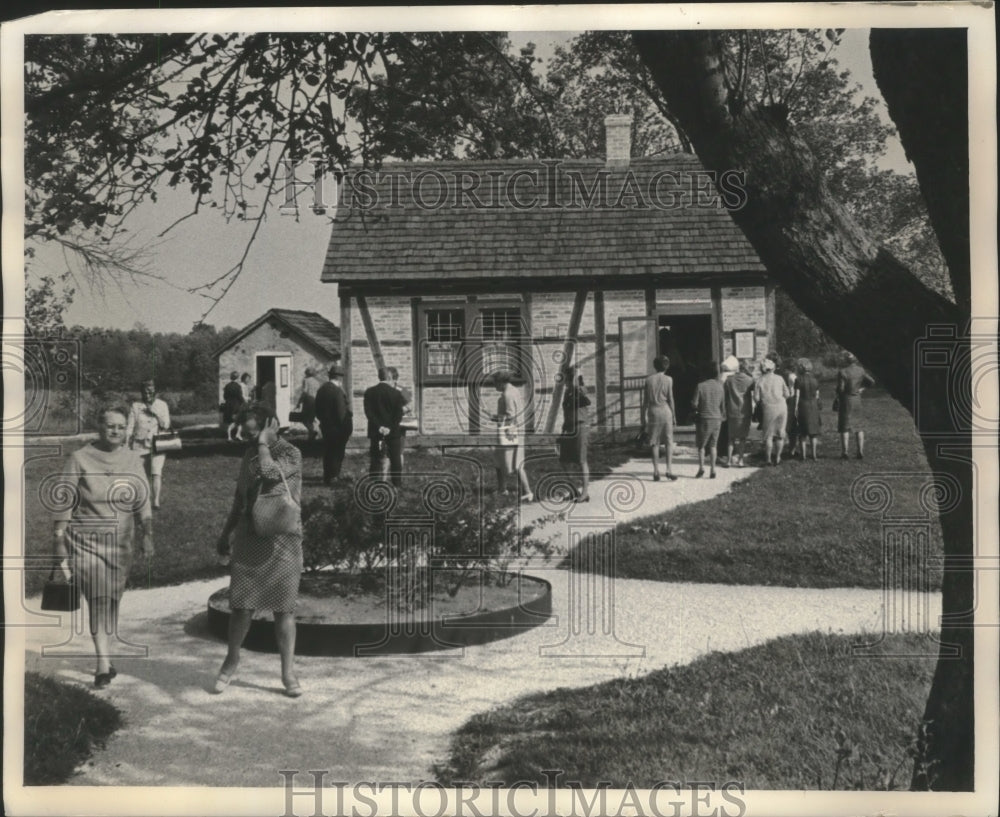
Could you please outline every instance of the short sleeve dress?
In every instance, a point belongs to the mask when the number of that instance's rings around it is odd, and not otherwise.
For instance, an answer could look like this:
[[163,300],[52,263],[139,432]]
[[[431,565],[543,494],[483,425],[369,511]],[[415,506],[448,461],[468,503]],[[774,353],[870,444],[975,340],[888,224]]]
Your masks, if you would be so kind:
[[60,480],[50,491],[55,521],[67,521],[67,542],[70,551],[71,571],[87,602],[99,598],[121,599],[133,560],[135,517],[151,519],[150,492],[139,452],[123,447],[113,451],[106,451],[93,444],[89,444],[70,454]]
[[807,372],[796,378],[795,389],[798,395],[798,411],[797,415],[799,436],[816,436],[820,434],[821,423],[819,405],[816,395],[819,387],[816,378],[812,373]]
[[282,490],[281,469],[290,494],[297,504],[301,504],[301,481],[302,459],[300,450],[279,437],[269,448],[274,464],[263,470],[255,446],[250,448],[243,457],[237,482],[236,495],[241,511],[233,537],[229,598],[231,609],[266,610],[287,613],[294,613],[303,566],[301,522],[296,531],[272,536],[259,535],[254,529],[250,512],[259,493]]

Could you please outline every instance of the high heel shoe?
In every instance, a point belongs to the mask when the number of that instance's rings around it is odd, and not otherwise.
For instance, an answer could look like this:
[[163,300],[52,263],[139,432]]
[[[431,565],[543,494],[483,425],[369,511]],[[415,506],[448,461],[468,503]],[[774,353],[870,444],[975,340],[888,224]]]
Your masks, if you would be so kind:
[[289,684],[285,684],[285,693],[286,697],[295,698],[303,696],[303,691],[301,687],[300,682],[296,679]]
[[95,688],[104,688],[108,686],[113,678],[117,677],[117,672],[113,666],[114,665],[109,665],[109,671],[105,673],[95,673],[94,680],[94,684]]

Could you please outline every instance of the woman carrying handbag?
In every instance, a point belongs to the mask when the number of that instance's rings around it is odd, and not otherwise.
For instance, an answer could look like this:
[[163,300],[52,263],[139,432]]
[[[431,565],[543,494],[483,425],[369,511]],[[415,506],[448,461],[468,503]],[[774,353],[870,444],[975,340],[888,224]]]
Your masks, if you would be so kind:
[[230,609],[228,651],[214,685],[215,693],[222,693],[234,677],[239,664],[241,648],[256,609],[273,611],[285,695],[297,697],[303,693],[293,667],[296,628],[294,614],[303,564],[301,518],[301,453],[296,447],[278,437],[278,421],[269,406],[259,403],[243,409],[240,419],[243,437],[248,440],[248,448],[242,460],[232,507],[217,544],[219,556],[231,556]]
[[[106,407],[100,412],[98,427],[99,439],[73,452],[68,459],[60,481],[55,487],[65,500],[53,512],[53,551],[59,565],[52,575],[78,587],[87,602],[90,628],[94,643],[97,662],[94,685],[99,688],[106,687],[118,673],[110,662],[112,638],[118,636],[119,606],[133,560],[134,543],[137,533],[143,555],[148,561],[153,555],[150,491],[138,453],[125,447],[127,412],[123,407]],[[71,593],[67,591],[68,601],[76,609]]]

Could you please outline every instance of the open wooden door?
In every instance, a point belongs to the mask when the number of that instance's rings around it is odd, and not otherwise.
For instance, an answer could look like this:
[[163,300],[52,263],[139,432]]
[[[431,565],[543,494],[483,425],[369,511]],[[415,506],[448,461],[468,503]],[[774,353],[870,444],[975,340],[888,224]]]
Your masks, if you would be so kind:
[[657,353],[657,318],[649,316],[619,317],[619,356],[620,426],[623,430],[630,427],[641,427],[644,422],[641,411],[642,391],[645,377],[652,372],[652,359]]

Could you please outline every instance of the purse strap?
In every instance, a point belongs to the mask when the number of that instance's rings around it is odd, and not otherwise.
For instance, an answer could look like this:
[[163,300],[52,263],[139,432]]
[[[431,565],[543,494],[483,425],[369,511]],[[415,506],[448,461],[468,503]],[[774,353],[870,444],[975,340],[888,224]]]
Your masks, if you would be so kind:
[[275,466],[278,468],[281,479],[286,491],[286,493],[291,501],[298,507],[300,507],[300,503],[296,501],[291,492],[282,469],[276,458],[275,460]]

